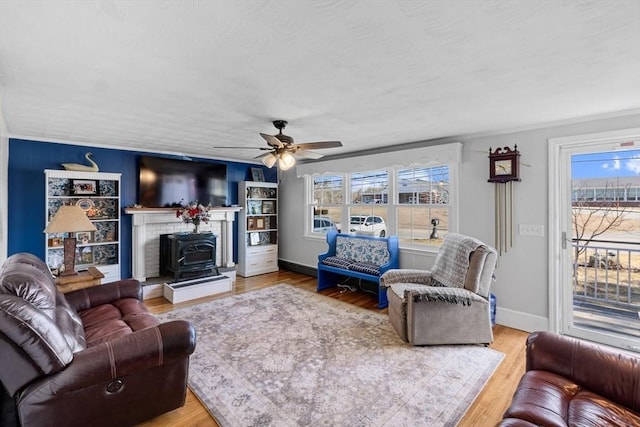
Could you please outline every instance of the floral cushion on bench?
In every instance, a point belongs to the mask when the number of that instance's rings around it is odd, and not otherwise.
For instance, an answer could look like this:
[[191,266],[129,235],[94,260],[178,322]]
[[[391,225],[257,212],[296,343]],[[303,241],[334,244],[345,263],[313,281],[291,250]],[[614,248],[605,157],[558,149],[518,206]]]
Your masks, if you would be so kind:
[[388,249],[388,244],[386,239],[373,239],[361,238],[353,236],[348,237],[338,236],[336,240],[336,257],[359,263],[364,263],[369,265],[380,266],[389,262],[390,256]]

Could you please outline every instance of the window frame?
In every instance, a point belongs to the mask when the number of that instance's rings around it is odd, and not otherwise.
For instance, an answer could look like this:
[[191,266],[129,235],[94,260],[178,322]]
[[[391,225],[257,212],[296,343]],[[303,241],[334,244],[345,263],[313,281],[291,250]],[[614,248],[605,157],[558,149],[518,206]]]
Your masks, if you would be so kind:
[[[425,164],[417,164],[397,166],[391,166],[384,168],[372,168],[371,173],[383,169],[387,171],[389,181],[387,203],[370,205],[379,208],[385,207],[387,212],[386,224],[387,228],[387,235],[397,235],[397,216],[398,208],[405,207],[440,207],[449,209],[449,216],[448,232],[459,232],[459,191],[458,187],[459,177],[459,162],[452,160],[446,161],[436,161]],[[428,168],[438,167],[439,166],[447,166],[449,170],[449,181],[448,185],[449,197],[449,203],[440,205],[414,205],[398,202],[398,171],[402,169],[423,167]],[[360,173],[369,171],[355,171],[357,172],[340,173],[330,172],[312,175],[308,174],[304,175],[305,196],[303,200],[305,216],[304,227],[304,236],[313,239],[325,239],[325,232],[313,232],[313,211],[318,206],[314,204],[314,178],[318,176],[342,176],[343,202],[341,206],[341,228],[344,233],[344,224],[349,224],[351,206],[367,206],[363,204],[351,204],[351,179],[352,173]],[[436,252],[440,246],[400,242],[401,249],[419,252]],[[379,216],[374,213],[366,215]]]

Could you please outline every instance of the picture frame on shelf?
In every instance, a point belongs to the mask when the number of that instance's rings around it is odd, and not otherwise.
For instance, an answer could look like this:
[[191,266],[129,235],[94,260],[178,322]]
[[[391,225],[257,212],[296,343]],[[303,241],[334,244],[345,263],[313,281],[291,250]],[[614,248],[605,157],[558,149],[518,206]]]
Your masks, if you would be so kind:
[[71,191],[73,195],[92,195],[99,196],[99,188],[97,180],[77,179],[71,179]]
[[256,232],[254,233],[250,233],[250,244],[251,246],[255,246],[260,245],[260,233]]
[[51,237],[49,240],[49,246],[52,247],[62,247],[63,245],[63,238],[61,237]]
[[269,232],[263,232],[261,233],[260,234],[260,244],[263,245],[267,245],[272,243],[271,238],[271,233]]
[[256,200],[250,200],[248,204],[248,214],[252,215],[261,214],[262,212],[262,201]]
[[249,197],[253,199],[259,199],[264,198],[263,189],[259,187],[251,187],[250,190],[250,195]]
[[77,240],[77,244],[88,244],[93,242],[92,233],[90,232],[77,232],[76,231],[75,236]]
[[265,219],[261,217],[257,218],[256,219],[256,229],[261,229],[259,230],[265,229]]
[[252,167],[251,170],[252,180],[258,182],[263,182],[265,181],[264,172],[262,168]]
[[255,230],[256,228],[256,223],[255,218],[247,218],[247,229],[250,230]]
[[76,264],[93,264],[93,253],[90,247],[86,247],[84,248],[77,248],[76,251]]
[[275,202],[273,201],[263,201],[262,204],[262,213],[265,214],[274,214],[275,212]]

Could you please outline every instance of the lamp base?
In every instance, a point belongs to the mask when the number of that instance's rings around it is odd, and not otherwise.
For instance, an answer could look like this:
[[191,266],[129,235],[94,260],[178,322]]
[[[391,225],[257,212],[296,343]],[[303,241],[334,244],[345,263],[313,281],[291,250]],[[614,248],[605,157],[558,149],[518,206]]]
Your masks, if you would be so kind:
[[72,270],[68,271],[66,270],[59,274],[60,277],[65,277],[78,275],[78,273],[76,271]]
[[75,261],[76,241],[76,237],[65,237],[63,243],[64,253],[63,257],[64,263],[64,271],[60,273],[60,276],[71,276],[79,274],[75,270]]

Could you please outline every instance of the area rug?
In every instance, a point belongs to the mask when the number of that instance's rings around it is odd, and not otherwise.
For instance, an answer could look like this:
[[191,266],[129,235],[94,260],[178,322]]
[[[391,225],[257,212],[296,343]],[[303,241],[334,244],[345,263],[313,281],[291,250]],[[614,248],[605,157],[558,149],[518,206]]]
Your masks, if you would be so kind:
[[196,349],[190,360],[189,386],[222,426],[452,426],[457,424],[502,360],[504,354],[481,346],[448,346],[414,347],[403,342],[391,327],[387,316],[289,285],[282,284],[172,311],[159,316],[164,320],[183,319],[191,321],[198,332]]

